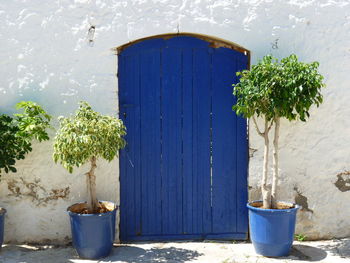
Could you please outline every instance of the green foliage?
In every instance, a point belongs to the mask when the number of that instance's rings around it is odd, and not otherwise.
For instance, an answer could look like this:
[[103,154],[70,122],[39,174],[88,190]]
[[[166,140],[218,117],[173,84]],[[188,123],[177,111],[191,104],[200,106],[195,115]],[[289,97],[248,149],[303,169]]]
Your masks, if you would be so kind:
[[51,116],[46,113],[42,108],[42,107],[37,104],[33,102],[27,101],[22,101],[16,105],[16,109],[22,109],[24,113],[18,114],[14,114],[17,123],[19,128],[19,136],[27,138],[29,140],[35,139],[40,142],[45,140],[49,140],[48,133],[47,135],[46,129],[51,127],[50,124]]
[[75,115],[67,118],[62,117],[59,119],[60,123],[60,129],[57,131],[54,144],[54,152],[53,157],[55,162],[60,162],[70,173],[73,171],[73,167],[78,167],[89,161],[93,157],[101,157],[109,161],[118,155],[118,150],[125,147],[126,143],[123,137],[126,133],[126,129],[121,120],[111,116],[104,116],[93,110],[87,102],[80,102],[79,108]]
[[12,117],[4,114],[0,115],[0,176],[3,169],[7,174],[9,171],[14,172],[18,171],[14,166],[17,160],[24,159],[26,154],[32,151],[31,143],[33,139],[40,141],[48,140],[49,138],[46,129],[51,127],[50,124],[51,116],[46,113],[38,104],[28,101],[22,101],[16,105],[16,108],[23,111],[22,113],[16,114]]
[[296,234],[295,236],[295,240],[302,242],[306,240],[307,238],[307,236],[302,234]]
[[236,73],[240,78],[240,82],[234,85],[234,94],[237,98],[237,102],[233,107],[237,114],[242,115],[247,118],[252,117],[255,113],[259,116],[264,116],[267,120],[271,120],[275,118],[284,117],[291,121],[297,119],[304,121],[309,117],[309,109],[315,103],[318,107],[322,102],[323,98],[320,92],[320,88],[324,87],[323,76],[318,73],[319,62],[307,63],[299,62],[296,55],[291,55],[279,61],[270,55],[267,55],[257,64],[253,66],[251,70],[245,70]]

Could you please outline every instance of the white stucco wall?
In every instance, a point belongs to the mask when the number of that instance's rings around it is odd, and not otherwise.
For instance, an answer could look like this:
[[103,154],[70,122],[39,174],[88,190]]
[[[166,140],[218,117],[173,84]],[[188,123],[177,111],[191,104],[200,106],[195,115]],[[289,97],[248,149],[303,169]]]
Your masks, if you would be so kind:
[[[103,113],[117,114],[117,58],[110,48],[147,36],[180,31],[211,35],[235,42],[252,51],[252,64],[269,52],[280,58],[295,52],[302,61],[320,61],[320,70],[326,76],[325,102],[320,108],[312,110],[312,115],[308,123],[292,123],[282,122],[281,139],[281,181],[283,191],[280,196],[284,200],[305,202],[307,197],[308,210],[300,211],[297,231],[311,238],[325,238],[350,236],[349,206],[350,198],[350,176],[345,172],[350,170],[350,109],[348,102],[350,95],[350,4],[348,0],[278,0],[220,0],[216,1],[164,0],[159,1],[139,0],[128,1],[112,0],[60,0],[54,1],[32,0],[0,1],[0,112],[12,114],[14,105],[21,100],[32,100],[41,104],[54,116],[70,114],[75,108],[79,100],[88,100],[95,109]],[[33,146],[34,150],[25,160],[18,162],[18,173],[3,176],[0,185],[0,205],[7,208],[5,239],[12,242],[66,242],[70,239],[69,224],[65,210],[70,204],[86,199],[84,168],[76,170],[72,176],[51,160],[52,141]],[[98,191],[100,199],[119,201],[118,178],[118,160],[111,163],[100,162],[98,168]],[[252,128],[250,134],[251,159],[249,173],[250,195],[252,199],[259,198],[257,190],[260,179],[262,160],[262,143]],[[91,24],[96,27],[93,45],[88,45],[87,34]]]

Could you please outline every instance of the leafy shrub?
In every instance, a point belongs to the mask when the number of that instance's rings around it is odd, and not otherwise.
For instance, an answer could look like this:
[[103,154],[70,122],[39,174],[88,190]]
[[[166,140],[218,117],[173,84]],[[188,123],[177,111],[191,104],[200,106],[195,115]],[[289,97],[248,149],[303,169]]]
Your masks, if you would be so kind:
[[15,164],[17,160],[24,159],[26,154],[32,151],[32,142],[34,138],[40,142],[49,139],[46,129],[51,127],[50,124],[51,116],[46,113],[42,108],[42,107],[35,103],[30,101],[22,101],[16,105],[16,109],[22,110],[22,113],[16,114],[12,117],[5,114],[0,114],[0,176],[3,170],[7,173],[10,171],[12,172],[16,172]]

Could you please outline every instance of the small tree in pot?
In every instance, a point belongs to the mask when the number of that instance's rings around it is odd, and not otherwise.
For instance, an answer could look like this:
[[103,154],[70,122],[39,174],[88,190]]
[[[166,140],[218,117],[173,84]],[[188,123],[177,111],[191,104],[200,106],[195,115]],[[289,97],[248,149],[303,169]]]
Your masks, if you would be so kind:
[[[262,180],[261,187],[263,202],[254,204],[254,206],[261,206],[265,209],[269,209],[288,208],[285,204],[277,202],[279,161],[278,155],[279,139],[280,121],[283,117],[290,121],[298,119],[305,122],[309,115],[309,109],[314,104],[318,106],[322,103],[323,98],[320,91],[323,86],[324,88],[323,77],[318,71],[319,62],[307,63],[299,62],[296,55],[291,55],[279,61],[268,54],[256,65],[252,66],[252,70],[245,70],[236,74],[241,78],[238,83],[234,85],[234,94],[237,99],[236,103],[233,107],[237,115],[242,115],[247,118],[252,118],[257,132],[264,140],[264,156]],[[273,155],[273,170],[272,185],[271,190],[268,186],[269,150],[269,132],[274,124]],[[261,131],[258,125],[256,117],[262,117],[265,128]]]
[[[24,159],[26,154],[32,151],[32,141],[36,140],[40,142],[50,139],[46,130],[51,127],[50,122],[51,116],[46,113],[40,105],[30,101],[23,101],[15,105],[17,109],[22,111],[22,113],[14,114],[14,117],[4,114],[0,114],[0,176],[4,173],[14,172],[13,173],[17,172],[15,165],[18,160]],[[0,248],[3,242],[4,226],[4,215],[7,211],[3,208],[0,208]]]
[[[94,111],[87,102],[80,102],[79,108],[75,115],[67,118],[59,117],[60,129],[57,131],[54,144],[54,152],[53,157],[55,162],[60,162],[71,174],[74,167],[79,167],[86,163],[90,163],[90,170],[86,173],[87,183],[88,199],[87,204],[83,203],[74,205],[69,208],[71,217],[73,241],[75,247],[79,255],[84,258],[98,258],[108,255],[111,249],[114,240],[115,222],[115,205],[111,208],[110,203],[106,202],[99,202],[96,193],[96,181],[95,170],[97,166],[96,162],[98,158],[102,158],[111,161],[118,155],[118,151],[125,146],[126,143],[123,137],[126,133],[126,129],[121,120],[115,117],[102,115]],[[105,222],[109,226],[98,226],[99,222],[91,221],[106,217],[97,217],[102,213],[108,213],[113,212],[109,221]],[[111,228],[108,233],[101,235],[105,230]],[[78,224],[74,224],[75,220],[83,220]],[[81,226],[81,229],[75,229],[74,226]],[[83,230],[87,233],[78,233]],[[97,215],[94,220],[92,215]],[[87,215],[84,220],[83,214]]]

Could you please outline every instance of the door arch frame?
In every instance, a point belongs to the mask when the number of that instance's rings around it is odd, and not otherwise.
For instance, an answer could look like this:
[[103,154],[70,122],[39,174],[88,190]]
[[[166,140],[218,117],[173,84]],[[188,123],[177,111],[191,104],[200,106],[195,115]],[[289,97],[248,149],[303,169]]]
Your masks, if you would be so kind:
[[213,36],[203,34],[184,32],[180,33],[169,33],[154,35],[142,38],[137,39],[119,46],[112,49],[113,50],[117,52],[117,54],[119,54],[124,50],[129,47],[140,42],[142,42],[146,40],[153,39],[162,38],[166,40],[174,37],[183,36],[188,36],[200,39],[210,43],[209,47],[218,48],[223,47],[227,48],[243,53],[248,56],[248,63],[247,68],[250,69],[251,51],[233,42],[226,40]]

